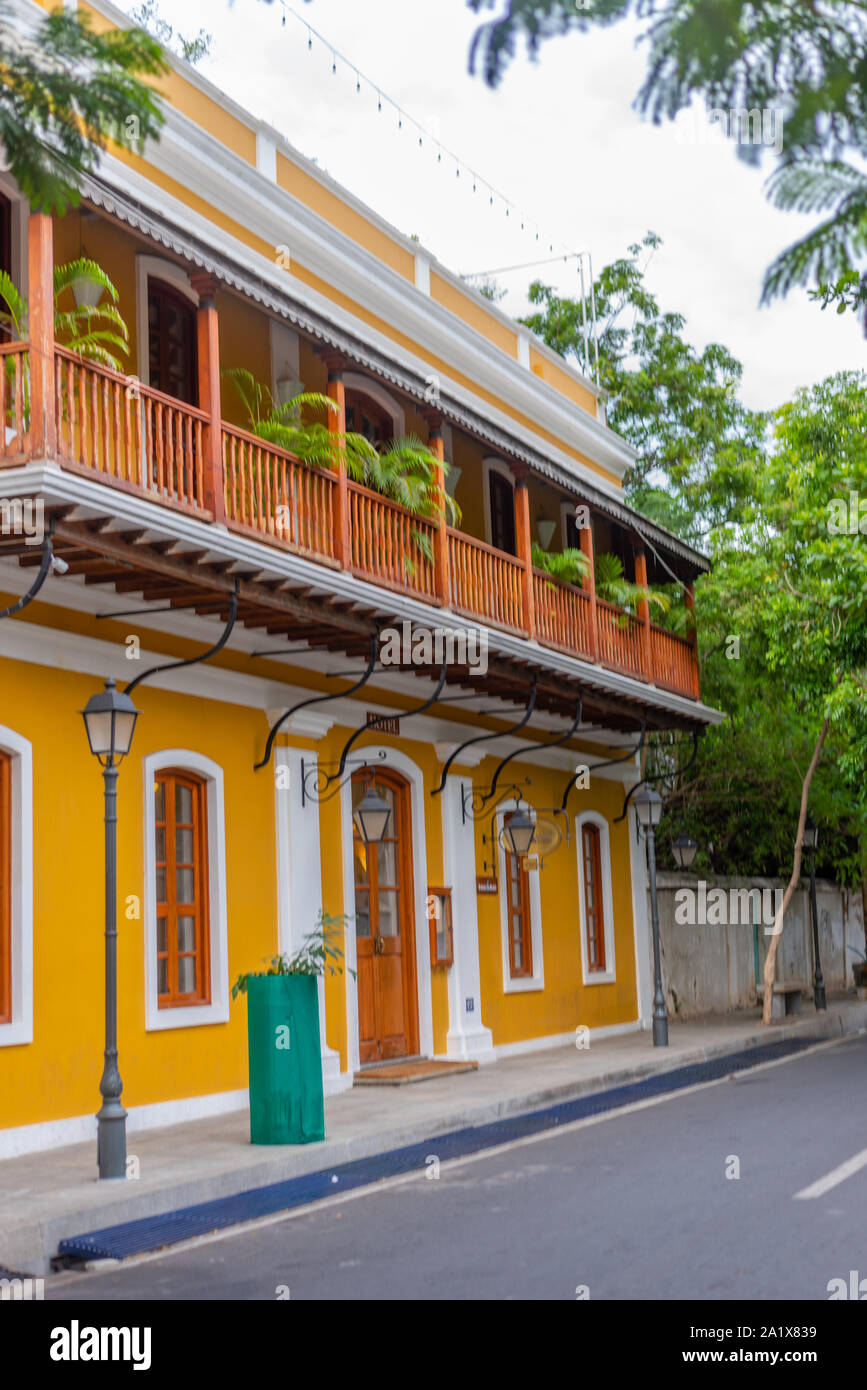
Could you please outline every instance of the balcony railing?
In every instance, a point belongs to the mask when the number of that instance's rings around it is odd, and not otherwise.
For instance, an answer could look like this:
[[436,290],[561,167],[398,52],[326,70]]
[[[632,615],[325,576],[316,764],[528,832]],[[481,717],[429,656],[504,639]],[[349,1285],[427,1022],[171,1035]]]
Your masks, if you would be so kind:
[[55,349],[51,431],[31,429],[29,350],[27,343],[0,344],[0,417],[5,427],[0,443],[0,465],[21,465],[38,448],[33,441],[54,435],[60,465],[207,520],[222,519],[227,526],[333,567],[343,564],[361,578],[453,611],[692,699],[700,698],[695,644],[597,598],[584,589],[563,582],[466,534],[414,516],[395,503],[329,470],[310,467],[284,450],[223,422],[219,451],[209,432],[216,426],[207,413],[59,348]]

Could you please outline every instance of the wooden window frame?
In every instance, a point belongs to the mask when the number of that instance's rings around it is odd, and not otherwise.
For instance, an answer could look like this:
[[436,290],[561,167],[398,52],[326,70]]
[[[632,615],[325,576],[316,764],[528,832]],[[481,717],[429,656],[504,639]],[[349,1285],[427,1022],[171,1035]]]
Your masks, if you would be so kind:
[[[429,904],[431,899],[435,899],[439,907],[439,915],[429,917],[431,968],[448,968],[453,965],[454,957],[452,904],[452,888],[434,887],[428,886],[427,893]],[[444,938],[444,950],[441,954],[439,937],[441,933]],[[443,924],[442,934],[438,929],[441,920]]]
[[[602,833],[599,826],[589,821],[581,825],[581,869],[583,880],[583,894],[585,917],[585,936],[588,972],[592,974],[603,974],[607,972],[604,892],[602,874]],[[591,852],[594,880],[593,910],[589,907],[590,896],[588,889],[586,842],[589,838],[592,844]],[[596,956],[595,964],[593,960],[594,951]]]
[[[510,979],[532,978],[534,974],[533,959],[532,922],[529,875],[524,856],[515,856],[506,842],[504,845],[505,863],[506,917]],[[516,969],[514,952],[515,936],[513,931],[512,880],[512,861],[516,862],[520,894],[521,944],[522,966]],[[511,815],[507,815],[502,823],[505,830]]]
[[[163,381],[158,388],[163,394],[194,407],[199,407],[198,388],[198,332],[196,307],[190,299],[175,285],[154,275],[147,275],[145,306],[146,319],[145,326],[149,383],[153,386],[150,369],[150,346],[151,342],[150,303],[152,296],[172,303],[190,317],[190,385],[189,399],[173,396]],[[164,362],[165,344],[161,339],[160,377],[165,378]]]
[[[183,768],[171,767],[158,770],[154,775],[155,786],[163,784],[165,821],[157,820],[155,810],[151,832],[154,838],[154,870],[165,869],[167,902],[160,904],[155,883],[156,927],[155,957],[158,982],[160,960],[167,959],[168,993],[160,995],[157,983],[157,1004],[159,1009],[197,1007],[211,1004],[211,990],[208,813],[208,782],[200,774]],[[193,863],[195,879],[196,904],[194,912],[185,911],[182,915],[195,917],[195,953],[180,953],[195,956],[199,986],[196,992],[181,995],[177,989],[178,972],[176,878],[177,865],[174,840],[175,818],[175,788],[178,784],[191,790],[193,805]],[[156,857],[156,832],[159,825],[165,828],[166,858],[163,862]],[[159,922],[167,920],[165,953],[159,950]]]
[[12,783],[12,758],[6,751],[0,751],[0,1024],[12,1023],[12,820],[13,810]]

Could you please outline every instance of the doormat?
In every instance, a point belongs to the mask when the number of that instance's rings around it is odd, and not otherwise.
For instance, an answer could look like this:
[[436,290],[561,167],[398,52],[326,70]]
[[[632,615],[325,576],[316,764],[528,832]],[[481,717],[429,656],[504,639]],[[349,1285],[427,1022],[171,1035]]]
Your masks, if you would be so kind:
[[444,1061],[423,1060],[383,1066],[379,1065],[370,1070],[354,1073],[353,1085],[381,1085],[394,1086],[415,1083],[435,1079],[443,1075],[470,1072],[478,1069],[478,1062],[468,1060],[464,1061]]

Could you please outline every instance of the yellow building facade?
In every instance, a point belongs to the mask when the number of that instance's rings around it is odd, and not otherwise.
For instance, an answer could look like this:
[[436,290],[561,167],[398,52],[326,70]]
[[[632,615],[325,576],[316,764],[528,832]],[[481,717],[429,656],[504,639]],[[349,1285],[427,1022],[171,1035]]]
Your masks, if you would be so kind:
[[[621,487],[634,455],[606,425],[600,389],[181,62],[166,80],[165,138],[139,154],[112,147],[84,186],[81,207],[53,220],[32,211],[7,175],[0,175],[8,270],[31,303],[28,339],[4,342],[0,499],[0,1157],[91,1136],[103,1049],[103,786],[80,713],[107,678],[131,692],[140,716],[118,778],[118,1053],[131,1129],[238,1109],[247,1103],[246,1006],[230,994],[237,975],[302,945],[322,911],[340,922],[347,970],[322,982],[319,1005],[326,1092],[344,1090],[364,1067],[415,1057],[496,1062],[497,1058],[647,1024],[651,1006],[643,844],[624,806],[648,731],[696,733],[717,716],[700,702],[695,641],[652,624],[646,603],[627,615],[595,594],[593,552],[613,551],[636,583],[680,582],[686,604],[706,560],[625,505]],[[415,517],[335,467],[314,469],[256,437],[225,371],[246,368],[281,401],[303,388],[333,397],[332,434],[355,428],[379,448],[414,434],[427,442],[461,518]],[[131,348],[122,374],[82,361],[53,342],[51,272],[86,251],[115,282]],[[533,566],[533,542],[554,550],[579,546],[591,562],[582,582],[568,585]],[[370,788],[390,808],[386,834],[365,845],[352,815]],[[79,5],[100,26],[125,22],[109,4]],[[533,827],[523,854],[509,832],[522,822]],[[41,11],[22,5],[24,26]]]

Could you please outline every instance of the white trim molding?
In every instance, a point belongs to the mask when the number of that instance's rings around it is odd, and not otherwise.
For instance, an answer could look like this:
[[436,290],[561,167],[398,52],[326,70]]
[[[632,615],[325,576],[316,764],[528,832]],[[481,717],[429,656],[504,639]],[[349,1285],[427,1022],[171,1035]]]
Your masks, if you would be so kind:
[[534,821],[536,816],[534,808],[521,799],[517,804],[506,805],[497,811],[494,824],[497,843],[498,871],[501,888],[499,896],[501,934],[503,990],[505,994],[544,991],[544,969],[541,900],[538,868],[528,870],[532,961],[533,975],[513,978],[510,972],[508,908],[508,883],[506,857],[501,838],[505,816],[519,809],[524,810]]
[[[588,809],[577,816],[575,822],[576,847],[578,875],[579,929],[582,972],[582,982],[586,986],[616,982],[616,970],[609,825],[606,819],[597,812]],[[600,864],[605,956],[606,967],[604,971],[593,971],[589,968],[586,927],[587,917],[582,852],[582,830],[585,825],[592,825],[598,829],[600,837]]]
[[[225,820],[223,774],[222,768],[206,756],[184,749],[169,749],[147,756],[142,763],[144,802],[144,856],[145,872],[143,921],[144,933],[146,1007],[146,1031],[157,1031],[222,1023],[229,1020],[228,953]],[[158,1002],[156,884],[154,822],[155,816],[154,779],[159,771],[172,767],[186,770],[202,777],[206,782],[208,827],[210,1003],[161,1009]]]
[[[503,1058],[564,1047],[575,1047],[576,1033],[572,1032],[536,1037],[511,1043],[496,1045],[494,1049],[497,1061]],[[640,1030],[642,1026],[638,1020],[628,1022],[589,1028],[588,1032],[591,1041],[633,1033]]]
[[11,788],[11,900],[10,909],[11,963],[11,1020],[0,1025],[0,1047],[29,1044],[33,1041],[33,786],[31,742],[12,730],[0,725],[0,749],[11,757]]
[[383,386],[373,378],[357,372],[343,370],[341,377],[346,391],[353,391],[366,396],[381,408],[391,418],[393,434],[395,441],[404,438],[406,432],[405,411],[397,399]]
[[189,277],[179,265],[165,258],[144,254],[137,254],[135,258],[137,371],[141,384],[149,386],[149,340],[148,283],[151,278],[165,282],[189,300],[193,307],[198,308],[199,297],[192,287]]
[[[475,838],[472,825],[466,825],[462,814],[463,798],[472,794],[471,780],[450,774],[442,798],[444,864],[447,884],[452,887],[454,946],[454,961],[448,972],[449,1024],[446,1047],[448,1057],[475,1060],[483,1064],[495,1060],[491,1030],[482,1022],[482,1008],[477,908]],[[472,1001],[472,1010],[466,1009]]]
[[[318,760],[317,753],[283,746],[276,751],[274,766],[277,846],[278,916],[278,948],[280,953],[293,954],[302,947],[305,937],[315,930],[322,899],[320,824],[316,802],[302,803],[302,759],[308,774],[316,775]],[[341,1075],[339,1053],[327,1046],[324,977],[318,976],[319,1020],[324,1092],[332,1095],[351,1084],[351,1077]]]
[[[375,766],[396,771],[410,783],[412,868],[413,874],[413,913],[415,929],[416,983],[418,1007],[418,1041],[420,1055],[433,1056],[433,1030],[429,930],[427,916],[427,867],[425,821],[425,790],[422,769],[404,753],[392,747],[365,744],[363,753]],[[361,1065],[358,1029],[357,961],[354,919],[355,906],[352,830],[352,782],[348,778],[341,790],[342,858],[344,893],[344,911],[350,922],[346,945],[346,1000],[349,1071],[352,1076]]]

